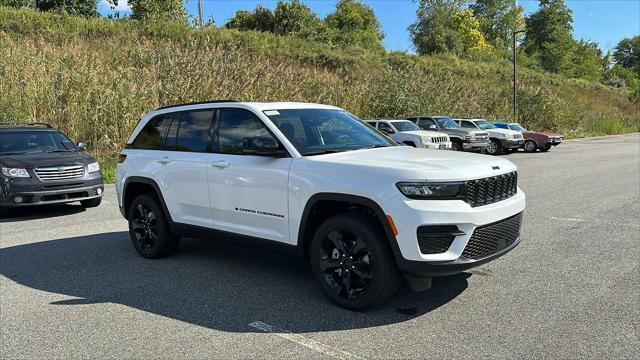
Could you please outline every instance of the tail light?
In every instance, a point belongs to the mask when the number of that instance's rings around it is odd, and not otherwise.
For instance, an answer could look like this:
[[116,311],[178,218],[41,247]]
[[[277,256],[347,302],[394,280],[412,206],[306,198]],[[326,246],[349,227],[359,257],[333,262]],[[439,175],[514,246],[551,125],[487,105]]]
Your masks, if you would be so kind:
[[126,159],[127,155],[125,154],[119,154],[118,161],[116,162],[121,163],[123,163]]

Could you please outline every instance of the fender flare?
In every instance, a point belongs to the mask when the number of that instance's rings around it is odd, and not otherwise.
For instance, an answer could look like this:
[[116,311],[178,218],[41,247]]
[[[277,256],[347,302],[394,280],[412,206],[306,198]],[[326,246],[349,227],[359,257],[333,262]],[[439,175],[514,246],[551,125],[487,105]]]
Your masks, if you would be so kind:
[[[168,221],[171,228],[173,229],[173,221],[159,186],[156,181],[150,178],[137,176],[131,176],[126,179],[124,183],[122,192],[123,196],[122,201],[123,201],[123,205],[127,203],[126,195],[128,186],[132,184],[143,184],[151,186],[154,190],[155,194],[159,200],[162,208],[169,221]],[[129,199],[130,201],[134,199]]]
[[388,221],[385,213],[379,204],[375,201],[366,197],[356,195],[341,193],[318,193],[311,196],[307,201],[304,208],[299,227],[297,243],[298,248],[303,254],[308,249],[307,245],[310,243],[311,239],[305,239],[304,235],[311,211],[314,205],[321,201],[335,201],[346,202],[355,204],[365,206],[371,209],[382,226],[396,261],[402,261],[403,259],[396,237]]

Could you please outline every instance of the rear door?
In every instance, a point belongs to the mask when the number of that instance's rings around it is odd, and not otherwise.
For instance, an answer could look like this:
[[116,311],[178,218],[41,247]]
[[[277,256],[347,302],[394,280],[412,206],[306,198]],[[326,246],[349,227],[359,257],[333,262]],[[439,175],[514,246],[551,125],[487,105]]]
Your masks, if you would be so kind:
[[162,155],[157,161],[162,164],[163,168],[157,179],[173,221],[181,223],[212,228],[213,220],[208,191],[209,191],[207,177],[208,166],[211,155],[211,139],[214,111],[209,109],[174,113],[165,141],[165,150]]
[[260,118],[248,110],[240,109],[219,109],[217,117],[215,137],[215,150],[209,162],[208,177],[210,202],[212,207],[214,227],[219,230],[287,243],[290,243],[288,225],[288,184],[289,170],[292,159],[288,157],[263,156],[243,153],[243,142],[252,137],[275,137],[265,126]]

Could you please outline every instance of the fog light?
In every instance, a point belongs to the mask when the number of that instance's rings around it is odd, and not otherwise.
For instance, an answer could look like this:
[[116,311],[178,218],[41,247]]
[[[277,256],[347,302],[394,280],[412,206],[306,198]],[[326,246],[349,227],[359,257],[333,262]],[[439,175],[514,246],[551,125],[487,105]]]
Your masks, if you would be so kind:
[[98,195],[101,195],[103,190],[100,188],[98,188],[96,192],[97,192]]
[[24,198],[21,196],[15,196],[14,198],[14,202],[20,204],[18,203],[22,203],[24,202]]

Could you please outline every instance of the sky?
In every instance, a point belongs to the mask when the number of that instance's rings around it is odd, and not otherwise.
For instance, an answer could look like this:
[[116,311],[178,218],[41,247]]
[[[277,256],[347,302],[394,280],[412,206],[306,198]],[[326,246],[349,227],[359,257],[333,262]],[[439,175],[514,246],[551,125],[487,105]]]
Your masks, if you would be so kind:
[[[597,42],[605,52],[609,47],[614,48],[621,39],[640,34],[640,0],[565,0],[566,5],[573,10],[574,24],[574,36],[578,39],[584,39]],[[407,27],[415,21],[417,5],[412,0],[364,0],[372,8],[382,25],[385,35],[384,44],[387,49],[413,52],[414,50]],[[274,10],[277,0],[203,0],[204,15],[205,20],[214,17],[216,25],[221,26],[238,10],[252,10],[259,4]],[[325,17],[334,10],[337,0],[301,0],[321,17]],[[536,11],[538,7],[538,0],[518,0],[518,4],[525,8],[525,15]],[[185,6],[190,16],[198,16],[197,0],[186,0]],[[107,0],[100,0],[99,11],[103,14],[113,13],[107,4]],[[122,13],[127,13],[128,9],[125,0],[120,0],[120,9]]]

